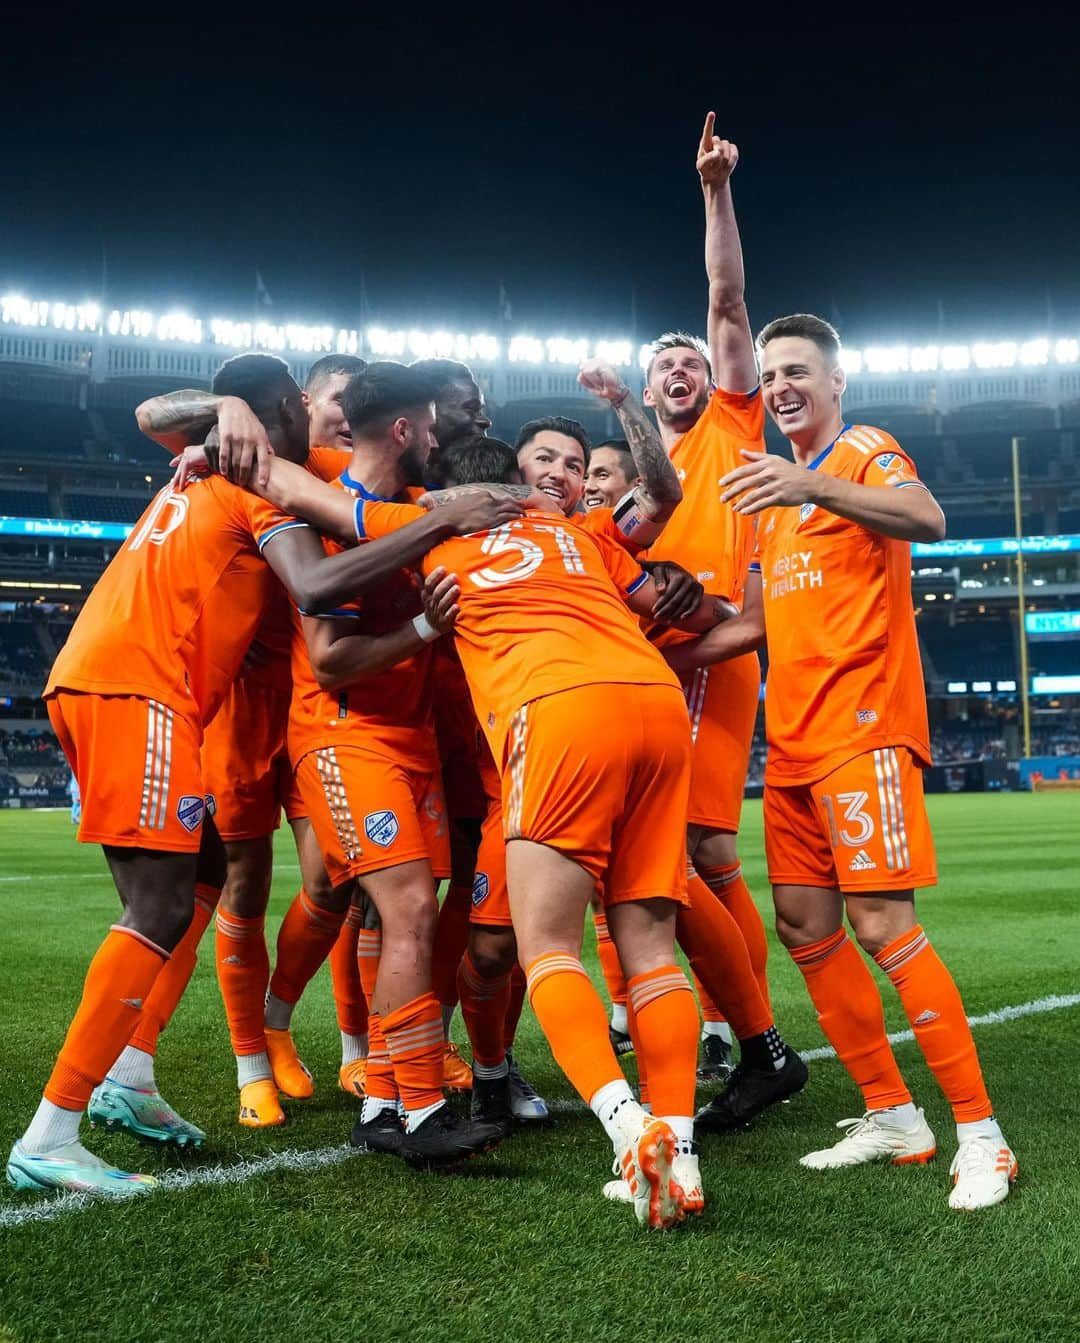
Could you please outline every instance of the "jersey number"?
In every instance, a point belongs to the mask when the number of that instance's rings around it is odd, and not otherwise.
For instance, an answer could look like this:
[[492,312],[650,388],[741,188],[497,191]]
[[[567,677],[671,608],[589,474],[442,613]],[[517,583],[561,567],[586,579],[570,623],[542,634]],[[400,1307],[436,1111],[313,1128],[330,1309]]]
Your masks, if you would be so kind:
[[[490,588],[527,579],[540,567],[545,557],[543,549],[533,541],[511,530],[512,524],[505,524],[490,532],[482,544],[483,553],[494,557],[516,554],[519,558],[507,568],[501,569],[486,567],[471,575],[471,580],[477,587]],[[553,534],[566,570],[569,574],[584,574],[584,566],[574,538],[566,529],[557,525],[533,524],[536,528]]]
[[[850,847],[858,847],[864,844],[873,836],[875,829],[873,818],[864,808],[869,796],[865,791],[837,794],[834,802],[832,795],[823,795],[822,800],[826,809],[831,834],[834,844],[838,839]],[[845,827],[838,827],[835,804],[844,807],[844,821],[858,828],[853,832]]]
[[152,509],[129,541],[128,549],[137,550],[148,542],[155,545],[162,545],[169,535],[185,521],[189,505],[189,497],[184,493],[175,493],[169,485],[160,492]]

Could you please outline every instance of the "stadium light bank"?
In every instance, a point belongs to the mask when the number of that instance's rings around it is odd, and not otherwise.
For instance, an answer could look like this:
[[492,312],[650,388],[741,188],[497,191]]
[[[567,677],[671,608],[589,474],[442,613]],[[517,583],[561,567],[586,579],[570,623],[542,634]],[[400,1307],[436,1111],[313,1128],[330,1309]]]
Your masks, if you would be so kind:
[[[316,356],[328,353],[362,354],[383,358],[452,358],[481,366],[501,363],[574,367],[587,357],[599,358],[620,367],[647,366],[650,347],[641,345],[636,356],[630,339],[597,340],[512,334],[505,341],[486,333],[465,334],[448,330],[394,329],[373,325],[363,329],[265,320],[202,319],[183,312],[154,313],[145,309],[107,310],[95,302],[71,303],[27,298],[18,294],[0,295],[0,323],[27,329],[199,346],[209,345],[230,350],[256,349]],[[973,371],[1080,365],[1080,339],[1040,337],[1026,340],[978,341],[966,344],[892,345],[842,349],[842,363],[849,374],[963,373]]]

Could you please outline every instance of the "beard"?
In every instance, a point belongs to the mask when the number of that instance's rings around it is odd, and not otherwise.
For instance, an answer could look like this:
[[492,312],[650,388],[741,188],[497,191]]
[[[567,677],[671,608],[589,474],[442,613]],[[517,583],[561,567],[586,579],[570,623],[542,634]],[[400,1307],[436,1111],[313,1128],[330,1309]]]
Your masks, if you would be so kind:
[[685,432],[694,426],[706,409],[711,393],[706,386],[692,406],[677,411],[672,409],[663,399],[657,401],[656,408],[657,419],[662,423],[680,432]]

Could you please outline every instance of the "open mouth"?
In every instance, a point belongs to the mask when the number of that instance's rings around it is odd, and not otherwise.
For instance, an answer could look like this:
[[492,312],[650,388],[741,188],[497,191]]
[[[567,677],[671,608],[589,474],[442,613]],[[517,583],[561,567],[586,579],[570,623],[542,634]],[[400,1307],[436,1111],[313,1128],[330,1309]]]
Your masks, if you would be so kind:
[[604,498],[600,494],[587,492],[584,496],[584,502],[587,509],[592,509],[598,507],[603,506],[604,502]]
[[688,379],[681,375],[677,375],[668,381],[665,387],[666,394],[673,399],[680,399],[691,395],[693,390]]
[[562,487],[552,483],[542,483],[537,488],[541,491],[561,504],[564,502],[566,496],[565,491]]
[[806,403],[801,400],[788,400],[778,404],[776,409],[777,417],[782,420],[788,418],[792,418],[804,409]]

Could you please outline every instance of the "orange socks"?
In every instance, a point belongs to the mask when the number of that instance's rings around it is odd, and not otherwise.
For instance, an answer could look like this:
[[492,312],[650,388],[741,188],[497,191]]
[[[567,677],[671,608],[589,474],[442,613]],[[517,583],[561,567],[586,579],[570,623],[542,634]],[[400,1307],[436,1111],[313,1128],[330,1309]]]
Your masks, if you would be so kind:
[[50,1103],[69,1110],[85,1110],[91,1094],[127,1044],[156,980],[169,958],[168,953],[133,930],[114,924],[95,955],[87,972],[82,997],[43,1095]]
[[371,928],[361,927],[358,932],[357,948],[358,970],[362,989],[369,1011],[369,1022],[372,1002],[373,1002],[381,952],[381,927]]
[[617,950],[609,930],[606,915],[602,910],[594,910],[593,917],[596,934],[598,955],[603,975],[610,999],[613,1005],[625,1005],[627,1001],[627,982],[623,973]]
[[556,1060],[571,1083],[588,1105],[600,1088],[611,1082],[625,1082],[610,1044],[605,1009],[580,960],[567,952],[551,952],[535,958],[526,969],[529,999]]
[[266,1051],[264,1027],[264,1003],[269,977],[269,957],[265,939],[265,915],[248,918],[219,910],[216,918],[215,945],[218,980],[229,1030],[233,1053],[237,1057],[247,1057]]
[[358,959],[358,940],[364,915],[363,910],[355,905],[350,905],[344,922],[329,955],[331,977],[339,1031],[354,1036],[364,1036],[367,1032],[368,1009],[361,981]]
[[467,949],[459,964],[457,979],[457,991],[462,1015],[469,1037],[475,1064],[486,1067],[495,1067],[503,1062],[506,1050],[504,1039],[505,1023],[510,995],[511,973],[492,979],[484,979],[477,971]]
[[766,1006],[771,1006],[766,970],[768,948],[764,922],[742,875],[741,863],[701,868],[698,873],[734,919],[743,936],[762,998]]
[[696,1082],[698,1015],[687,977],[677,965],[671,964],[633,977],[628,984],[628,993],[633,1006],[637,1039],[643,1052],[648,1080],[648,1093],[655,1115],[693,1117]]
[[381,1018],[381,1030],[386,1042],[400,1099],[406,1111],[420,1110],[440,1103],[444,1099],[442,1085],[445,1039],[443,1033],[441,1004],[433,992],[428,991]]
[[192,920],[182,939],[173,950],[165,967],[157,977],[152,990],[145,1000],[142,1014],[128,1043],[151,1055],[155,1054],[159,1035],[168,1023],[189,983],[197,962],[197,949],[212,916],[221,893],[220,888],[198,882],[195,887],[195,898]]
[[367,1065],[364,1080],[364,1095],[375,1100],[397,1101],[398,1095],[393,1066],[379,1015],[369,1011],[368,1020],[368,1046]]
[[516,961],[510,974],[509,991],[504,1026],[504,1046],[507,1051],[512,1050],[518,1026],[523,1009],[527,990],[526,973]]
[[726,1019],[709,994],[705,986],[695,973],[694,978],[694,984],[704,1021],[719,1023],[724,1022]]
[[339,934],[346,911],[329,911],[315,905],[302,888],[291,904],[280,929],[277,944],[277,960],[270,983],[270,994],[285,1003],[296,1004],[308,983],[328,956]]
[[774,1024],[771,1010],[762,996],[741,931],[731,915],[692,867],[688,873],[688,892],[691,904],[678,910],[677,939],[688,957],[695,976],[704,984],[708,995],[730,1023],[736,1037],[742,1041],[761,1034]]
[[885,946],[874,958],[896,988],[918,1044],[952,1108],[957,1123],[973,1122],[990,1117],[993,1111],[984,1083],[973,1038],[955,981],[930,944],[921,926],[917,925]]
[[459,965],[468,944],[472,885],[451,883],[440,908],[435,931],[432,955],[432,983],[434,992],[443,1006],[453,1008],[458,1002],[457,978]]
[[902,1105],[911,1101],[911,1095],[903,1081],[886,1036],[881,999],[871,973],[843,927],[829,937],[789,952],[805,979],[822,1030],[862,1093],[867,1111]]

